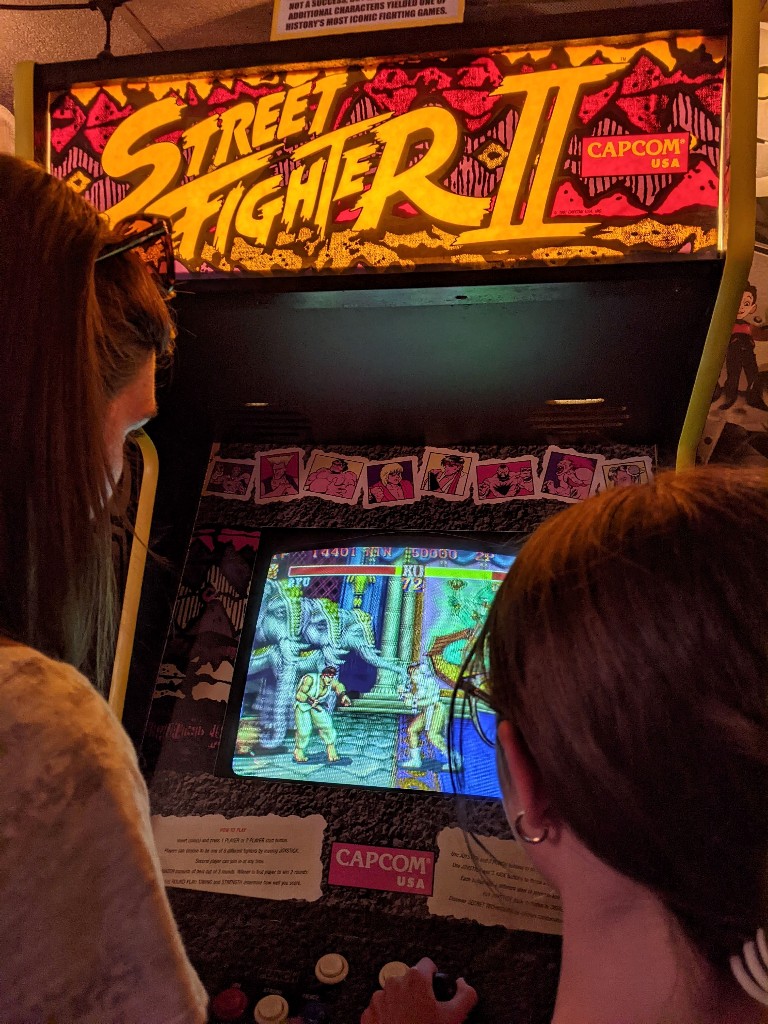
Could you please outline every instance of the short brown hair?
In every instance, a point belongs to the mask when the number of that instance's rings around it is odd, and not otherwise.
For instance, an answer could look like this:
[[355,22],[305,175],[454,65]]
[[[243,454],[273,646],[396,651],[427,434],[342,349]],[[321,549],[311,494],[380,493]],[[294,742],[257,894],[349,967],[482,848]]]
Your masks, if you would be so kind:
[[615,490],[558,514],[539,528],[526,543],[500,589],[470,661],[472,672],[487,670],[489,702],[516,729],[540,773],[555,817],[564,821],[595,856],[656,893],[704,955],[720,968],[766,918],[766,858],[768,839],[768,482],[765,473],[703,469],[662,475],[650,485]]
[[97,254],[113,237],[105,221],[67,185],[34,165],[0,154],[0,437],[0,568],[0,634],[67,661],[103,680],[107,674],[115,616],[109,513],[109,466],[104,437],[107,404],[136,374],[153,352],[160,355],[168,349],[173,329],[166,304],[135,254],[125,253],[95,264]]

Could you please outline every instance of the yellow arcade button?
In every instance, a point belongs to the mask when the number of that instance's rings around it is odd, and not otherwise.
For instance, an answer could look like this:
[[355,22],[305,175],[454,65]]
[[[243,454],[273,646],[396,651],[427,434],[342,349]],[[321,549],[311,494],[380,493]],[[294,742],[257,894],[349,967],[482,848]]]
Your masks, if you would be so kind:
[[379,985],[383,988],[386,981],[390,978],[400,977],[407,973],[409,969],[408,965],[400,961],[392,961],[383,965],[378,975]]
[[270,994],[259,1000],[254,1009],[254,1019],[257,1024],[283,1024],[286,1020],[289,1010],[288,1004],[282,996]]
[[337,984],[344,980],[348,974],[349,966],[347,960],[340,954],[329,953],[321,957],[317,962],[315,968],[315,975],[320,982],[329,985]]

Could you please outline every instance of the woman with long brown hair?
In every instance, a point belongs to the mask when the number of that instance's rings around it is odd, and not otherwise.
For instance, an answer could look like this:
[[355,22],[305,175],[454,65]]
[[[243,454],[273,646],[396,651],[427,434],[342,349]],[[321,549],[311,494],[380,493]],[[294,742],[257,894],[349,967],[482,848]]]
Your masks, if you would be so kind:
[[2,1024],[86,1022],[90,1024],[196,1024],[205,1020],[206,996],[185,955],[165,895],[151,831],[147,795],[129,739],[83,671],[98,685],[106,679],[113,641],[116,611],[111,553],[110,496],[121,474],[125,438],[155,413],[154,365],[171,349],[173,330],[166,301],[129,241],[110,232],[97,213],[64,183],[33,165],[0,154],[0,662],[0,1007]]
[[[764,473],[708,469],[662,475],[650,486],[618,488],[554,516],[531,536],[503,582],[467,667],[464,690],[496,711],[499,774],[507,819],[540,873],[560,891],[563,908],[563,954],[553,1024],[758,1024],[768,1004],[768,947],[762,927],[768,924],[768,481]],[[452,1002],[437,1003],[432,993],[433,962],[426,959],[402,978],[388,981],[362,1017],[363,1024],[461,1024],[474,1002],[474,992],[462,981]],[[499,984],[515,985],[499,964]]]

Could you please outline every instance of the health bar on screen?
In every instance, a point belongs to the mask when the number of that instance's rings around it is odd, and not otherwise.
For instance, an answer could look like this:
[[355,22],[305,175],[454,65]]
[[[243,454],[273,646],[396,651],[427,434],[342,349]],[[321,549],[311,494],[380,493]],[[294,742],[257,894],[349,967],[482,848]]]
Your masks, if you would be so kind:
[[[288,577],[343,576],[403,576],[403,567],[390,565],[296,565],[288,567]],[[432,567],[426,566],[424,572],[424,577],[451,579],[469,579],[503,581],[506,572],[481,569],[469,569],[449,567]]]

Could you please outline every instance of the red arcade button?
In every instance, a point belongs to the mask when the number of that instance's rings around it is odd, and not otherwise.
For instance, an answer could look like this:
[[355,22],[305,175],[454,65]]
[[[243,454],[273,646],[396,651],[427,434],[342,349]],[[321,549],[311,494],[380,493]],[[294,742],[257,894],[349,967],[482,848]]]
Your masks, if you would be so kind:
[[235,985],[220,992],[213,998],[211,1006],[212,1012],[219,1021],[235,1021],[242,1017],[248,1007],[248,998],[239,986]]

